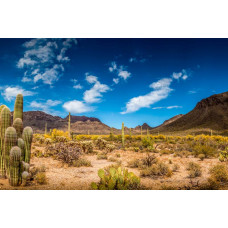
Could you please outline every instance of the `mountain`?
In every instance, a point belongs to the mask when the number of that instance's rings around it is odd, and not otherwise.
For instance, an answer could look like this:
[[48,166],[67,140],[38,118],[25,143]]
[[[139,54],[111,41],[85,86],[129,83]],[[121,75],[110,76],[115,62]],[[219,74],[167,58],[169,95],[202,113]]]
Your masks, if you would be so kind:
[[[46,122],[47,124],[47,130],[54,129],[54,128],[66,131],[68,128],[68,115],[66,118],[62,118],[58,116],[53,116],[44,112],[40,111],[29,111],[23,113],[23,121],[24,127],[26,126],[30,126],[33,128],[34,132],[44,132]],[[110,127],[104,124],[98,119],[93,117],[79,116],[71,116],[71,129],[74,133],[91,134],[109,134],[110,132]],[[116,129],[114,129],[115,133]]]
[[161,127],[169,124],[175,121],[185,115],[181,114],[178,114],[180,115],[177,115],[163,122],[164,123],[157,127]]
[[203,129],[207,128],[220,131],[228,129],[228,92],[219,94],[213,95],[209,97],[198,102],[195,108],[191,111],[185,115],[180,116],[175,120],[162,125],[156,128],[156,131],[182,131],[190,129]]

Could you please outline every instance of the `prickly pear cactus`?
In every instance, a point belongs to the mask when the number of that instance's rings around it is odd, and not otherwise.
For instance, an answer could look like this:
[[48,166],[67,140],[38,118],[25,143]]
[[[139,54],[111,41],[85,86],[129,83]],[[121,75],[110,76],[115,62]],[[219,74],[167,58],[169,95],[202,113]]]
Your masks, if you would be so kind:
[[13,122],[13,126],[16,130],[17,134],[17,137],[20,138],[22,137],[23,125],[23,123],[21,119],[20,118],[16,118]]
[[9,176],[9,160],[10,152],[11,148],[17,145],[17,136],[15,128],[11,127],[9,127],[6,129],[5,136],[4,149],[4,153],[3,155],[5,164],[6,172],[7,176]]
[[14,104],[14,109],[13,120],[17,119],[15,118],[20,118],[23,122],[23,96],[22,94],[18,94],[16,97],[15,106]]
[[25,127],[23,131],[22,137],[24,141],[25,145],[25,161],[26,163],[30,163],[31,149],[33,135],[33,131],[31,127]]
[[15,146],[11,148],[10,153],[10,160],[9,158],[10,165],[10,169],[9,182],[11,186],[17,186],[21,184],[21,151],[19,147]]
[[25,159],[25,144],[23,139],[22,138],[18,138],[18,146],[21,150],[21,156],[23,162]]

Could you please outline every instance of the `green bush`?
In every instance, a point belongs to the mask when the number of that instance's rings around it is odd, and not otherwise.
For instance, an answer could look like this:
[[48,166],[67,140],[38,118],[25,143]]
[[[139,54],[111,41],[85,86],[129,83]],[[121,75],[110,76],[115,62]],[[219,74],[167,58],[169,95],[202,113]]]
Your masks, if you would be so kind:
[[97,160],[107,160],[108,158],[106,154],[102,153],[101,153],[97,155]]
[[87,167],[91,167],[92,165],[90,161],[86,159],[80,158],[79,159],[73,162],[73,166],[76,167],[83,167],[81,166]]
[[95,190],[130,190],[141,189],[142,187],[140,183],[140,178],[135,175],[134,173],[130,172],[126,169],[119,167],[120,168],[110,168],[107,173],[105,170],[101,169],[98,171],[98,175],[100,178],[100,182],[98,183],[94,183],[96,182],[91,183],[91,188]]
[[218,164],[220,165],[216,165],[210,169],[211,178],[217,181],[218,182],[228,182],[228,169],[226,165]]

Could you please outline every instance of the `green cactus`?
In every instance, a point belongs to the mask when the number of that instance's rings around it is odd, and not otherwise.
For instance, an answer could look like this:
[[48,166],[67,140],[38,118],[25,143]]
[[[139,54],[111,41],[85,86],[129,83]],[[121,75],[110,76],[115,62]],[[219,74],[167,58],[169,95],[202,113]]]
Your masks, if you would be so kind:
[[30,165],[27,163],[23,161],[21,163],[21,170],[22,172],[25,171],[29,172]]
[[124,142],[124,138],[125,140],[124,135],[124,122],[122,122],[122,147],[124,148],[125,143]]
[[14,109],[13,120],[17,119],[15,118],[20,118],[23,122],[23,96],[22,94],[18,94],[16,97],[15,106],[14,104]]
[[132,129],[130,127],[129,132],[130,130],[129,134],[131,138],[132,136]]
[[10,157],[9,161],[10,165],[10,169],[9,182],[11,186],[17,186],[21,184],[21,149],[19,147],[15,146],[11,148],[10,153]]
[[4,149],[4,155],[3,153],[4,160],[6,171],[7,176],[9,176],[9,170],[10,172],[9,168],[10,162],[9,160],[10,156],[10,152],[11,148],[17,145],[17,134],[15,128],[11,127],[8,127],[6,130],[5,134]]
[[30,163],[31,152],[31,148],[33,135],[33,131],[31,127],[25,127],[22,134],[22,137],[24,141],[25,147],[25,161],[26,163]]
[[26,186],[30,175],[29,174],[27,171],[23,171],[22,176],[22,186]]
[[21,156],[23,162],[25,159],[25,144],[23,139],[22,138],[18,138],[18,146],[21,150]]
[[20,118],[16,118],[13,122],[13,126],[16,130],[17,134],[17,137],[20,138],[22,137],[23,125],[23,123],[21,119]]
[[107,190],[126,190],[141,189],[142,187],[140,183],[140,178],[135,175],[134,173],[130,172],[126,169],[120,167],[118,168],[111,168],[107,171],[106,171],[102,169],[98,170],[98,175],[100,178],[100,182],[98,183],[94,183],[94,181],[91,185],[92,189]]
[[143,136],[142,129],[142,125],[141,128],[141,140],[142,138],[142,134]]
[[45,124],[45,136],[47,133],[47,121]]
[[68,125],[68,132],[70,138],[71,136],[71,118],[70,117],[71,113],[69,112]]

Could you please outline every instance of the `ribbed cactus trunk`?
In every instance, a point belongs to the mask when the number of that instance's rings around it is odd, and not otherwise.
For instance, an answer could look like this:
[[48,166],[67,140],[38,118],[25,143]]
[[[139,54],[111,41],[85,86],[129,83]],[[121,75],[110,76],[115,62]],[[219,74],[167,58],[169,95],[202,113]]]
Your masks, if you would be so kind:
[[71,115],[69,111],[68,125],[68,132],[70,138],[71,136],[71,120],[70,115]]
[[4,151],[4,159],[6,171],[7,177],[9,177],[10,173],[10,152],[12,147],[17,146],[17,134],[15,128],[11,127],[8,127],[6,130],[5,134]]
[[14,104],[14,109],[13,120],[17,119],[15,118],[20,118],[23,122],[23,96],[22,94],[18,94],[16,97],[15,106]]
[[24,141],[25,147],[25,161],[26,163],[30,163],[31,152],[31,148],[33,135],[33,131],[31,127],[25,127],[23,131],[22,137]]
[[13,127],[15,128],[17,133],[17,137],[20,138],[22,137],[23,125],[22,119],[18,118],[16,118],[13,122]]
[[5,106],[2,110],[1,113],[1,146],[0,163],[0,176],[3,178],[7,177],[6,176],[6,165],[4,155],[5,134],[6,130],[11,124],[11,116],[9,108]]
[[22,138],[18,138],[18,146],[21,150],[21,160],[24,161],[25,161],[25,144],[23,139]]
[[45,136],[47,133],[47,121],[45,124]]
[[122,122],[122,146],[123,148],[125,144],[124,139],[124,122]]
[[21,151],[19,147],[15,146],[11,148],[10,155],[9,164],[10,162],[10,169],[9,182],[11,186],[17,186],[21,184],[21,177],[22,179],[21,170]]

